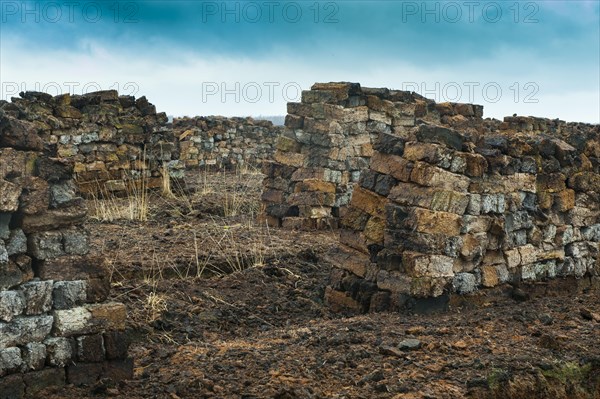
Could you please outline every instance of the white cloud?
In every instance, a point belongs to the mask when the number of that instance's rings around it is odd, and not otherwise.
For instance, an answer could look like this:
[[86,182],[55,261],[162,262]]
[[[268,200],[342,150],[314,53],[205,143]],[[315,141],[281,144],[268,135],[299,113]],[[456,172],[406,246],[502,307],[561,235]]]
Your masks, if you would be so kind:
[[[80,47],[87,50],[78,52],[56,51],[30,52],[16,37],[3,37],[0,65],[3,100],[14,88],[10,82],[18,83],[17,92],[24,89],[31,91],[55,81],[65,91],[80,93],[86,84],[93,91],[92,82],[102,89],[117,88],[123,94],[129,94],[137,87],[136,96],[146,95],[159,109],[173,115],[281,115],[286,113],[286,102],[298,98],[297,88],[309,89],[315,81],[355,81],[365,86],[401,89],[413,89],[439,101],[452,100],[484,104],[485,116],[499,118],[513,114],[542,116],[572,121],[600,123],[600,100],[598,76],[586,76],[580,73],[574,81],[562,83],[566,66],[539,66],[525,55],[502,51],[487,61],[469,62],[450,68],[442,62],[436,65],[418,66],[391,59],[369,59],[358,54],[354,63],[336,63],[335,56],[293,55],[283,50],[276,55],[260,59],[202,56],[193,53],[181,52],[174,48],[158,46],[155,51],[143,53],[104,46],[94,41],[82,40]],[[501,87],[502,93],[497,102],[485,101],[496,97],[496,87]],[[533,94],[531,100],[540,100],[536,103],[524,103],[525,94]],[[53,95],[58,89],[54,86],[46,86]],[[539,90],[534,94],[535,86],[524,86],[529,82],[535,83]],[[517,86],[519,90],[519,101],[515,101]],[[462,95],[456,99],[457,87]],[[78,82],[78,87],[68,82]],[[282,91],[287,84],[287,94]]]

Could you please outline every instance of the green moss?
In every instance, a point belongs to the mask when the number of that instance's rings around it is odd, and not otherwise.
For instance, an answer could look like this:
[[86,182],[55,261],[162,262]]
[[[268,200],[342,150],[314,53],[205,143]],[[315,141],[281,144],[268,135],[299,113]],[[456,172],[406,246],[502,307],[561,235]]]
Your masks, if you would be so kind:
[[574,384],[586,380],[591,370],[591,364],[588,364],[581,366],[577,363],[569,362],[561,365],[557,365],[549,370],[542,370],[541,372],[544,377],[556,380],[563,384],[571,383]]
[[510,380],[510,373],[506,370],[499,368],[493,368],[492,371],[488,377],[487,380],[489,388],[494,391],[501,387],[505,383]]

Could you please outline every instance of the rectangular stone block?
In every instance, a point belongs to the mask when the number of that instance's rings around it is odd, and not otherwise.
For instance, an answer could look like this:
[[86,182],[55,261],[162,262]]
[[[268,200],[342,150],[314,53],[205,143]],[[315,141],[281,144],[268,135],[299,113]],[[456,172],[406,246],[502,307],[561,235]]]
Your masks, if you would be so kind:
[[444,189],[462,192],[466,192],[470,184],[470,179],[465,176],[449,172],[436,166],[433,166],[423,162],[415,162],[415,163],[410,175],[410,181],[414,182],[423,186],[443,188]]
[[27,251],[27,238],[24,233],[21,229],[13,229],[10,233],[6,242],[6,251],[8,256],[11,256],[19,254],[25,254]]
[[55,258],[65,255],[62,240],[62,232],[58,231],[47,231],[43,232],[30,234],[28,238],[28,247],[29,253],[33,255],[36,259],[43,260]]
[[88,335],[80,336],[76,338],[77,352],[77,359],[81,362],[100,362],[104,361],[105,357],[105,352],[103,336],[100,334],[96,334],[94,335]]
[[361,122],[365,122],[369,120],[369,109],[365,106],[361,106],[350,108],[345,108],[341,106],[337,105],[329,104],[324,104],[325,117],[342,123]]
[[274,160],[284,165],[296,167],[302,167],[307,157],[303,154],[299,153],[284,152],[280,151],[276,151],[274,156]]
[[0,321],[9,322],[16,316],[22,314],[25,309],[26,304],[25,299],[21,291],[0,291]]
[[44,343],[46,345],[47,361],[48,365],[56,367],[63,367],[68,365],[75,360],[74,342],[71,339],[62,337],[53,337],[45,339]]
[[331,207],[335,205],[336,198],[334,193],[328,193],[313,191],[315,192],[301,192],[293,193],[289,195],[287,200],[290,205],[301,206],[299,205],[314,206],[326,206]]
[[326,287],[325,292],[324,300],[326,304],[330,307],[333,312],[337,312],[348,311],[356,313],[361,312],[362,308],[360,304],[349,295],[349,293],[344,292],[335,290],[330,287]]
[[408,142],[405,144],[403,156],[406,160],[413,161],[423,161],[431,164],[440,166],[445,165],[449,167],[452,158],[454,154],[454,151],[442,145],[434,143],[414,142]]
[[280,204],[284,202],[285,194],[284,192],[280,190],[270,189],[264,189],[261,195],[261,201],[266,202],[278,204]]
[[327,83],[316,83],[311,86],[311,90],[320,91],[327,91],[333,93],[338,101],[347,100],[350,96],[361,95],[361,89],[360,85],[356,83],[342,82],[329,82]]
[[[412,230],[398,230],[386,229],[384,236],[385,245],[388,252],[392,251],[400,254],[405,251],[417,252],[425,254],[439,254],[452,257],[457,257],[460,244],[460,237],[450,237],[440,234],[434,234],[418,233]],[[378,264],[382,267],[386,267],[387,262],[380,257],[381,251],[378,255]]]
[[311,179],[320,180],[325,180],[327,172],[324,168],[314,167],[305,167],[307,168],[296,169],[291,175],[290,180],[295,182],[307,180]]
[[87,214],[87,209],[83,203],[65,208],[50,209],[39,214],[31,215],[24,215],[22,223],[22,228],[25,233],[29,233],[43,231],[47,231],[75,225],[79,225],[83,223]]
[[362,231],[357,231],[346,229],[340,230],[340,243],[359,251],[363,253],[369,253],[367,246],[367,240]]
[[23,345],[32,342],[41,342],[46,338],[52,329],[53,316],[17,316],[9,323],[0,322],[0,349],[14,346]]
[[492,218],[487,216],[480,216],[464,215],[463,218],[462,228],[461,233],[477,233],[486,232],[490,230],[492,223]]
[[86,301],[87,297],[88,283],[84,280],[77,280],[73,281],[60,281],[54,282],[52,295],[54,308],[60,310],[67,309],[83,305]]
[[464,214],[469,203],[469,198],[467,194],[461,193],[455,191],[439,189],[430,187],[425,187],[410,183],[406,183],[400,182],[390,190],[388,198],[402,205],[412,206],[416,206],[433,210],[454,213],[461,215]]
[[430,142],[442,144],[450,148],[461,151],[466,138],[457,131],[440,126],[422,124],[420,125],[416,135],[419,140],[423,142]]
[[287,128],[294,129],[302,129],[303,127],[304,118],[301,116],[293,115],[291,114],[287,114],[285,120],[285,125]]
[[22,191],[22,187],[18,185],[8,181],[0,179],[0,212],[15,212],[19,207],[19,197]]
[[464,159],[466,164],[465,173],[467,176],[474,177],[482,177],[486,173],[488,168],[488,164],[487,160],[483,156],[479,154],[469,153],[461,153],[459,156]]
[[124,359],[126,358],[131,339],[130,338],[130,334],[125,331],[108,331],[103,334],[104,342],[104,346],[106,354],[106,358],[109,360],[118,359]]
[[422,208],[413,208],[410,212],[408,219],[408,228],[412,227],[415,231],[432,234],[440,234],[448,236],[456,236],[460,234],[462,223],[462,218],[458,215],[446,212],[440,212],[432,211]]
[[569,177],[568,184],[569,188],[571,188],[579,192],[584,192],[593,191],[597,192],[600,191],[600,174],[589,171],[581,171],[583,172],[576,173]]
[[502,194],[482,194],[481,197],[481,213],[485,214],[490,213],[497,213],[501,214],[505,212],[506,207],[505,196]]
[[497,270],[494,266],[485,265],[480,268],[481,274],[481,284],[485,287],[493,287],[499,285],[499,278]]
[[22,355],[24,364],[26,371],[36,370],[40,370],[44,367],[47,355],[46,350],[46,346],[42,343],[32,342],[25,345],[22,350]]
[[327,90],[303,90],[301,94],[301,99],[302,103],[306,104],[317,103],[336,103],[337,99],[334,92]]
[[376,280],[378,289],[392,292],[395,295],[405,294],[409,294],[412,282],[412,278],[401,272],[395,271],[380,270],[377,275],[377,279]]
[[52,300],[53,280],[46,280],[44,281],[31,281],[20,286],[19,288],[24,297],[26,306],[25,310],[25,314],[30,315],[36,315],[48,312],[52,307]]
[[332,248],[325,256],[328,262],[329,262],[336,267],[350,272],[359,277],[365,277],[368,268],[370,264],[369,256],[351,248],[345,246],[341,246],[336,248]]
[[[9,258],[8,263],[0,262],[0,290],[4,290],[17,287],[20,284],[33,278],[33,271],[31,267],[31,258],[25,255],[19,255],[13,260]],[[0,245],[0,252],[2,249],[2,245]]]
[[54,333],[59,336],[68,336],[89,334],[93,334],[112,329],[121,330],[125,328],[126,312],[125,305],[118,303],[107,303],[103,304],[90,305],[64,310],[58,310],[54,311]]
[[312,191],[316,191],[328,193],[336,193],[336,186],[334,183],[316,179],[307,179],[297,183],[294,187],[294,192],[299,193],[297,192]]
[[12,148],[0,148],[0,179],[5,179],[9,176],[21,177],[24,176],[30,176],[35,173],[36,165],[36,161],[39,156],[37,152],[17,150]]
[[556,193],[562,191],[566,189],[566,176],[561,173],[552,173],[548,174],[538,174],[536,180],[537,187],[537,191],[546,191],[552,193]]
[[525,173],[515,173],[511,175],[503,177],[503,185],[505,193],[510,193],[520,191],[533,193],[537,193],[536,175]]
[[389,125],[393,124],[392,123],[392,117],[387,114],[386,112],[382,112],[370,110],[369,113],[369,120],[380,122]]
[[88,254],[89,250],[89,238],[87,233],[83,229],[73,228],[62,230],[63,240],[63,245],[65,253],[69,255],[78,255],[82,256]]
[[[9,239],[11,233],[10,228],[10,224],[12,217],[13,213],[5,212],[0,212],[0,240],[1,240],[5,240]],[[1,241],[1,245],[4,247],[5,244],[4,241]],[[4,258],[0,263],[7,262]],[[6,252],[6,248],[4,248],[4,252]],[[5,258],[8,255],[4,255]]]
[[31,215],[32,214],[36,214],[47,210],[49,206],[49,199],[50,199],[48,182],[39,177],[31,176],[22,177],[15,180],[19,186],[25,188],[19,198],[19,208],[20,212]]
[[487,233],[477,233],[475,234],[466,234],[461,236],[462,240],[462,245],[460,248],[460,256],[465,260],[473,263],[477,265],[481,262],[485,253],[487,249],[488,242]]
[[379,173],[389,175],[400,181],[406,182],[410,179],[412,168],[412,163],[397,155],[393,155],[376,152],[371,159],[370,169]]
[[454,275],[453,268],[453,258],[441,255],[430,255],[407,251],[403,255],[403,264],[405,269],[408,274],[414,277],[431,277],[435,278],[444,277],[451,277]]
[[387,198],[376,194],[363,188],[359,186],[355,187],[352,195],[351,206],[361,210],[365,212],[370,215],[383,217],[385,210],[385,205],[387,202]]
[[558,212],[565,212],[574,208],[575,206],[575,191],[570,189],[566,189],[557,193],[553,195],[554,199],[553,204],[555,208]]
[[23,362],[21,356],[21,352],[19,348],[15,347],[0,349],[0,377],[1,377],[7,374],[18,372],[22,368]]
[[378,244],[383,245],[384,237],[385,222],[384,218],[373,216],[368,221],[365,226],[363,233],[366,239],[368,245],[374,244]]

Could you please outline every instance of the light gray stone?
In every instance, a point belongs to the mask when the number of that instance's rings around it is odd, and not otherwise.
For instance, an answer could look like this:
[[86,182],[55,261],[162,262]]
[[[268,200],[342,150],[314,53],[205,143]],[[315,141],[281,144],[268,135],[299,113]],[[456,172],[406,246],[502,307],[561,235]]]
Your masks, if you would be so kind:
[[521,274],[521,278],[525,281],[541,280],[542,279],[556,277],[556,264],[553,260],[548,262],[538,262],[522,266]]
[[504,194],[485,194],[481,196],[481,213],[504,213],[506,208],[505,199]]
[[24,312],[25,306],[25,299],[21,291],[0,291],[0,321],[10,322],[14,316],[17,316]]
[[62,240],[62,234],[59,230],[50,232],[34,233],[29,236],[28,245],[29,253],[33,255],[36,258],[42,260],[56,258],[64,255]]
[[77,188],[73,180],[67,180],[60,183],[50,185],[50,206],[53,208],[57,208],[69,203],[74,200],[78,198],[77,193]]
[[64,250],[67,254],[74,255],[85,255],[89,252],[88,239],[87,234],[83,231],[76,229],[72,229],[63,231],[63,240]]
[[15,347],[0,349],[0,377],[9,373],[15,372],[20,370],[22,366],[23,362],[21,357],[21,353],[20,349]]
[[575,258],[581,258],[588,257],[590,254],[589,246],[587,242],[575,242],[565,246],[565,255]]
[[511,277],[509,272],[506,266],[506,264],[500,264],[495,266],[497,271],[499,283],[505,283],[509,281]]
[[8,239],[10,233],[9,226],[12,214],[13,213],[1,212],[0,213],[0,239]]
[[23,282],[29,280],[33,277],[33,271],[31,267],[31,259],[24,255],[19,255],[15,260],[11,260],[7,263],[0,263],[0,290],[10,289],[17,286]]
[[90,323],[92,319],[92,315],[90,311],[84,307],[75,308],[64,310],[56,310],[54,313],[55,322],[54,326],[56,334],[62,336],[70,336],[72,335],[89,333],[91,328]]
[[506,215],[505,222],[505,228],[507,232],[512,232],[517,230],[526,229],[533,227],[533,220],[529,214],[525,211],[517,211],[519,212],[514,212],[510,214]]
[[55,338],[49,338],[44,341],[45,346],[46,345],[47,361],[48,365],[62,367],[70,364],[73,357],[73,344],[71,340],[67,338],[61,337],[57,337]]
[[593,241],[597,242],[600,241],[600,224],[596,224],[588,227],[582,227],[581,230],[582,237],[584,240]]
[[52,295],[54,282],[51,280],[46,280],[44,281],[32,281],[21,285],[20,289],[23,293],[26,303],[26,308],[25,313],[28,315],[34,315],[49,312],[52,308]]
[[578,258],[566,257],[563,264],[557,268],[557,274],[565,276],[583,277],[586,273],[589,267],[593,266],[594,260],[585,258]]
[[0,349],[20,345],[24,345],[31,342],[41,342],[49,335],[53,324],[53,316],[37,316],[31,317],[17,316],[9,323],[0,322]]
[[470,214],[471,215],[480,215],[481,211],[481,195],[477,194],[470,194],[469,197],[469,203],[467,207],[466,213]]
[[477,288],[477,284],[476,275],[469,273],[457,273],[453,279],[453,287],[455,291],[459,294],[466,294],[473,293]]
[[398,348],[405,351],[414,350],[421,348],[421,341],[417,339],[415,339],[409,338],[411,339],[406,339],[401,341],[398,346]]
[[54,283],[53,298],[54,308],[58,310],[69,309],[84,304],[87,298],[86,292],[87,290],[87,282],[83,280],[77,280],[75,281],[62,281]]
[[27,252],[27,238],[25,234],[22,229],[16,229],[12,231],[11,230],[9,238],[6,244],[6,249],[9,256],[20,254],[23,254]]
[[23,347],[22,356],[24,364],[23,364],[25,372],[35,370],[40,370],[44,368],[47,354],[46,353],[46,347],[43,343],[33,342],[27,344]]
[[54,320],[52,316],[31,316],[27,317],[23,316],[16,317],[13,321],[21,332],[21,335],[19,344],[22,345],[31,342],[41,342],[50,334]]
[[0,349],[14,346],[18,344],[20,339],[21,333],[17,327],[15,323],[8,323],[0,322]]
[[5,244],[3,240],[0,240],[0,264],[7,264],[9,260],[9,257],[8,252],[5,246]]

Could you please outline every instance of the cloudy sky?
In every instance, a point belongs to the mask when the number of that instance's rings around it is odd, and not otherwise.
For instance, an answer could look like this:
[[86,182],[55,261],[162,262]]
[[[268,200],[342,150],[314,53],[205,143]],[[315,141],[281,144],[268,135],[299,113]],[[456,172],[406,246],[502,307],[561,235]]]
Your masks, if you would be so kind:
[[155,1],[78,0],[66,1],[20,1],[0,0],[0,75],[2,99],[7,99],[24,89],[74,93],[115,88],[123,94],[146,95],[160,110],[172,115],[285,115],[285,103],[299,99],[300,90],[309,88],[316,81],[353,81],[365,86],[412,90],[439,101],[475,102],[484,105],[484,116],[500,118],[513,113],[600,123],[600,1],[365,1]]

